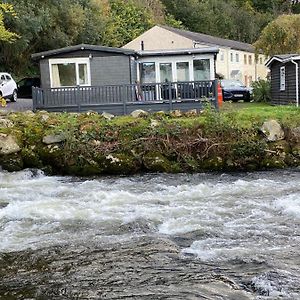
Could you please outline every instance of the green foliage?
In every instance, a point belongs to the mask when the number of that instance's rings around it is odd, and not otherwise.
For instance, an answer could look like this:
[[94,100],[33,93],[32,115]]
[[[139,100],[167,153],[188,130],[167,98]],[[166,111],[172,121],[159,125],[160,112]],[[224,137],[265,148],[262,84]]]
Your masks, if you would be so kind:
[[[122,46],[156,24],[167,24],[171,26],[231,39],[252,43],[258,39],[263,28],[280,14],[300,11],[300,4],[295,1],[273,0],[267,1],[261,0],[148,0],[14,0],[9,0],[10,6],[4,1],[0,2],[0,70],[6,70],[18,76],[28,75],[38,72],[38,65],[33,65],[30,57],[33,53],[81,43],[95,44],[107,46]],[[280,24],[274,36],[266,34],[266,47],[270,47],[272,51],[267,49],[266,53],[278,52],[276,47],[280,46],[281,52],[300,49],[294,45],[299,45],[299,31],[298,23]],[[280,43],[280,38],[284,40],[283,47]],[[258,48],[265,49],[258,42]],[[11,45],[6,42],[15,40]],[[289,32],[283,28],[289,28]]]
[[6,42],[10,43],[15,41],[18,37],[18,35],[17,34],[12,32],[5,27],[4,20],[4,14],[7,14],[13,17],[17,17],[15,13],[12,5],[7,3],[2,3],[2,0],[0,3],[0,42]]
[[263,80],[261,79],[257,81],[252,83],[253,91],[253,98],[255,102],[270,102],[271,100],[271,88],[270,81],[268,80]]
[[138,5],[132,0],[109,0],[110,6],[109,20],[107,26],[104,43],[111,46],[119,47],[127,43],[141,34],[145,31],[151,28],[155,23],[150,13],[150,10]]
[[254,45],[257,52],[262,51],[265,55],[270,56],[278,54],[294,53],[298,53],[300,50],[300,15],[282,15],[267,25],[262,32],[261,35]]

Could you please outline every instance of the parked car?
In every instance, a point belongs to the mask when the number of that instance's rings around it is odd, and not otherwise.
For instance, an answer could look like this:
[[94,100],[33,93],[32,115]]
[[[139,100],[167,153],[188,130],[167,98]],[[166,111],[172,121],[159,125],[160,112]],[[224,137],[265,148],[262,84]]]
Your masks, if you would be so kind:
[[9,99],[14,102],[17,101],[17,85],[16,83],[10,74],[6,73],[0,73],[0,96],[6,99]]
[[236,102],[239,100],[243,100],[247,102],[251,100],[251,93],[250,89],[243,85],[243,83],[238,80],[227,80],[225,79],[220,81],[221,87],[222,87],[223,99],[225,101],[232,100],[230,101]]
[[17,83],[18,89],[18,97],[23,98],[32,98],[32,87],[40,87],[40,78],[36,77],[27,77],[22,79]]

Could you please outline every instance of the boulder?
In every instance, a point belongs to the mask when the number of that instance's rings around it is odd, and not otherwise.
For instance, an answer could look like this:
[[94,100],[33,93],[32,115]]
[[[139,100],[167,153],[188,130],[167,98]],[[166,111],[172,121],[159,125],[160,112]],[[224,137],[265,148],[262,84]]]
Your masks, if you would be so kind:
[[30,110],[27,110],[22,113],[24,114],[31,117],[35,116],[35,113],[34,112]]
[[40,117],[40,121],[44,123],[45,122],[50,118],[49,115],[50,114],[42,114]]
[[173,111],[169,114],[173,117],[182,117],[183,114],[182,113],[180,110],[175,110]]
[[0,155],[6,155],[16,153],[20,151],[21,149],[19,145],[17,143],[14,137],[10,135],[4,134],[0,134]]
[[269,120],[265,122],[264,123],[261,128],[262,133],[266,136],[267,140],[271,142],[275,141],[282,140],[285,138],[285,135],[283,130],[280,124],[275,120]]
[[300,127],[296,127],[296,128],[291,129],[291,137],[294,143],[299,143],[300,145]]
[[188,111],[185,113],[185,116],[190,117],[194,117],[198,115],[197,110],[198,109],[192,109]]
[[14,123],[10,120],[4,118],[0,118],[0,128],[9,128],[14,126]]
[[101,115],[102,117],[108,120],[110,120],[114,118],[115,116],[112,114],[105,112],[104,111]]
[[160,122],[159,124],[159,121],[152,119],[151,120],[150,127],[153,128],[157,128],[155,127],[159,126]]
[[44,136],[42,141],[44,141],[42,142],[48,145],[58,143],[60,143],[66,140],[66,136],[62,133],[60,134],[54,135],[50,135]]
[[130,115],[135,118],[146,117],[150,114],[149,113],[143,110],[139,109],[136,109],[138,110],[134,110],[133,113],[132,111]]

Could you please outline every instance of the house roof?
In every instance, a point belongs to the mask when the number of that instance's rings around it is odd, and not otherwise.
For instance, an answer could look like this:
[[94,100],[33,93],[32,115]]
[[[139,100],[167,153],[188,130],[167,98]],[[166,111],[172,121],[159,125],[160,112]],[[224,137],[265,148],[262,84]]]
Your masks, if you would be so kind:
[[283,62],[287,62],[293,60],[300,60],[300,54],[283,54],[281,55],[275,55],[270,58],[265,64],[268,67],[272,66],[271,65],[274,61]]
[[135,51],[121,48],[106,47],[102,46],[94,45],[82,44],[78,44],[80,45],[71,46],[52,50],[36,53],[32,55],[32,59],[36,60],[52,56],[59,54],[69,53],[71,52],[83,50],[97,51],[113,53],[118,53],[126,55],[136,55]]
[[154,56],[160,56],[177,55],[181,55],[200,54],[216,54],[220,51],[217,47],[206,47],[205,48],[201,48],[181,49],[177,49],[157,50],[151,50],[139,51],[135,52],[141,57]]
[[175,28],[163,25],[157,25],[160,27],[170,31],[177,34],[201,44],[208,44],[212,46],[221,46],[230,48],[254,53],[255,52],[255,48],[250,44],[233,40],[226,39],[205,34],[201,33],[193,32]]

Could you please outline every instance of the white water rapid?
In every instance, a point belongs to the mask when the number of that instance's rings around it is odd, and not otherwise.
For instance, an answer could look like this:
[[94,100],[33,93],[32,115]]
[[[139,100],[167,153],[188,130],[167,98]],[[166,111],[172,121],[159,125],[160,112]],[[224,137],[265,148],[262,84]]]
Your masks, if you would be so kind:
[[[49,177],[38,171],[25,170],[17,173],[0,172],[0,253],[10,253],[17,251],[35,250],[58,245],[79,245],[86,242],[105,243],[118,243],[142,236],[159,236],[169,239],[180,247],[180,256],[183,260],[188,258],[212,266],[226,268],[228,274],[239,279],[239,284],[244,285],[247,291],[253,290],[254,299],[300,299],[300,170],[229,174],[210,174],[144,175],[129,177],[114,177],[87,179],[67,177]],[[244,272],[248,280],[243,280]],[[251,272],[247,269],[251,264]],[[254,271],[254,265],[259,267]]]

